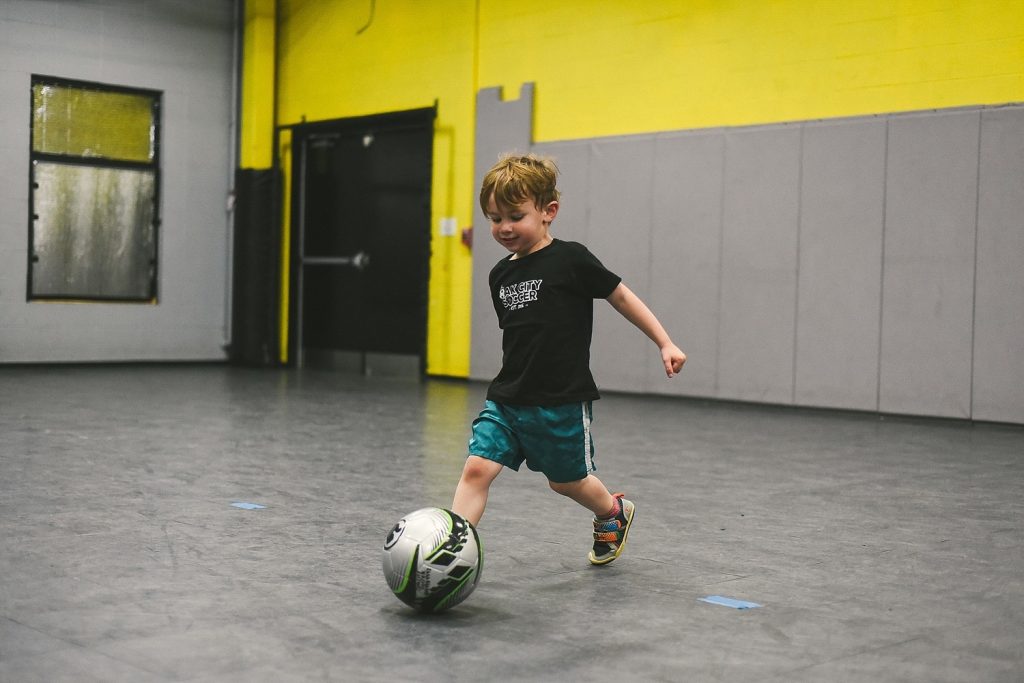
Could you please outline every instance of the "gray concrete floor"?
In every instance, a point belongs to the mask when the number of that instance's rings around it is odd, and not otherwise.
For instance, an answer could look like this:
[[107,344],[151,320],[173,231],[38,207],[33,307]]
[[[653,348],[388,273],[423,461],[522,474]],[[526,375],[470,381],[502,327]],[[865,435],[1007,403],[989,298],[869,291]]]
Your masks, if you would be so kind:
[[[549,490],[537,474],[507,472],[498,478],[480,530],[487,558],[482,583],[466,602],[441,616],[420,617],[391,595],[380,572],[380,548],[388,528],[404,513],[426,505],[447,506],[462,464],[469,424],[482,402],[482,384],[368,379],[335,372],[264,371],[216,366],[0,367],[0,681],[109,681],[1024,681],[1024,428],[612,395],[595,404],[599,476],[637,502],[637,520],[623,558],[606,568],[588,566],[589,514]],[[710,594],[751,601],[763,606],[743,611],[699,601]],[[258,502],[265,509],[239,510],[232,502]]]

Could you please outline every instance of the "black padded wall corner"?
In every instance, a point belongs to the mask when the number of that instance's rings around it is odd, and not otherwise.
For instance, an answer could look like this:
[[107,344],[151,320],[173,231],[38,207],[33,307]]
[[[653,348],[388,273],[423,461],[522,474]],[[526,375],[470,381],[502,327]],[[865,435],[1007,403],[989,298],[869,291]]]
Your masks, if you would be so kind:
[[278,251],[275,226],[278,185],[276,172],[271,169],[262,170],[240,169],[236,171],[235,192],[232,327],[229,357],[232,364],[256,366],[278,365]]

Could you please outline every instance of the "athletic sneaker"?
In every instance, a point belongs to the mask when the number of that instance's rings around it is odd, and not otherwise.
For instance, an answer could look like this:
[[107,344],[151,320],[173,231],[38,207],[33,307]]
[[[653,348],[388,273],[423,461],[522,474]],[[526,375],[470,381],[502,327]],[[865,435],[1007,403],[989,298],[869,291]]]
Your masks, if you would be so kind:
[[634,517],[635,505],[630,501],[624,498],[622,493],[618,493],[613,496],[621,501],[621,509],[617,516],[611,519],[605,520],[594,518],[594,541],[593,548],[589,555],[589,561],[595,565],[601,565],[609,563],[618,558],[622,551],[626,541],[628,532]]

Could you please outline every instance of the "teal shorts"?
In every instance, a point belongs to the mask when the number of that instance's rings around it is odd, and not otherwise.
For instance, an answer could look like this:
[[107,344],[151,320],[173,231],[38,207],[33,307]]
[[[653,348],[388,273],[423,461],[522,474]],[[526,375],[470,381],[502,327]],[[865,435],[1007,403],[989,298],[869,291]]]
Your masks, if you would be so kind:
[[506,405],[487,400],[481,413],[473,423],[468,454],[486,458],[517,471],[524,461],[530,470],[541,472],[552,482],[565,483],[580,480],[596,469],[593,458],[594,448],[590,430],[592,419],[592,403],[588,401],[551,407]]

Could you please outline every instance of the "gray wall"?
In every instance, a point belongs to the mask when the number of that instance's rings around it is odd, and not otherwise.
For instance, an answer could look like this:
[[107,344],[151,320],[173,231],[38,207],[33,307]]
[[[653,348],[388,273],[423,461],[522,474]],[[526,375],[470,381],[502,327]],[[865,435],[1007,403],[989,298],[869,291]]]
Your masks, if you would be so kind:
[[[606,305],[597,303],[592,365],[600,387],[610,390],[1024,423],[1024,137],[1024,106],[1005,106],[725,129],[534,144],[532,150],[555,157],[561,169],[562,208],[552,230],[558,237],[582,241],[646,300],[690,358],[684,373],[673,381],[665,379],[655,347]],[[486,299],[486,273],[503,253],[485,234],[474,244],[473,378],[488,379],[501,363],[493,314]],[[478,179],[497,155],[487,131],[521,128],[532,112],[520,102],[494,103],[494,92],[482,91],[479,96],[492,104],[478,109]]]
[[[510,151],[528,152],[532,135],[533,84],[524,84],[516,99],[503,100],[499,88],[482,90],[477,97],[477,114],[475,134],[474,187],[480,188],[483,177],[501,154]],[[501,366],[501,338],[495,320],[495,314],[487,289],[487,280],[490,267],[508,252],[492,239],[489,232],[489,223],[484,219],[475,194],[473,204],[477,217],[473,248],[472,304],[471,313],[472,337],[470,377],[492,377]]]
[[[0,362],[98,361],[105,360],[223,360],[228,331],[228,220],[226,202],[231,174],[235,3],[231,0],[120,0],[90,1],[5,0],[0,3],[0,176],[4,181],[0,186]],[[161,190],[161,224],[159,236],[159,301],[158,305],[118,304],[27,303],[28,204],[30,81],[32,73],[163,91]]]

